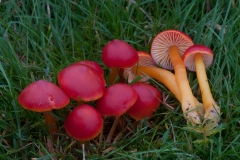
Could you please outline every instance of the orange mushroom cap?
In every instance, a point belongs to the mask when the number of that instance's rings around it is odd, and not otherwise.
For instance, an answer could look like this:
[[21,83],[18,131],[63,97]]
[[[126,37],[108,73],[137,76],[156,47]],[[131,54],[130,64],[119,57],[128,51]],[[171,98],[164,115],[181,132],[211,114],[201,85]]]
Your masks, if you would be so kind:
[[106,116],[120,116],[126,112],[136,101],[138,96],[137,92],[130,86],[126,84],[122,83],[117,83],[105,89],[103,97],[96,101],[96,108],[100,113],[101,115]]
[[24,108],[32,111],[39,112],[51,111],[53,109],[58,109],[62,108],[67,105],[70,101],[70,99],[58,86],[53,83],[43,80],[39,80],[37,81],[32,83],[22,90],[18,97],[18,101],[22,106]]
[[78,106],[72,110],[73,111],[69,113],[65,120],[64,125],[66,132],[72,137],[77,140],[81,141],[85,141],[90,140],[96,137],[101,131],[103,127],[103,121],[101,116],[99,112],[93,107],[87,104],[83,104],[83,105]]
[[83,64],[73,64],[63,69],[58,75],[58,82],[63,91],[71,98],[78,101],[80,100],[85,101],[92,101],[101,98],[103,95],[104,89],[106,84],[104,78],[98,73],[95,70],[88,66]]
[[130,67],[137,63],[138,59],[138,55],[137,52],[134,47],[124,41],[116,39],[109,42],[103,47],[102,52],[102,59],[105,65],[108,67],[113,68],[111,67],[125,68]]
[[[138,63],[135,65],[142,66],[156,66],[156,64],[152,58],[147,52],[141,51],[137,51],[139,58]],[[136,74],[133,72],[132,71],[132,67],[130,68],[126,68],[123,70],[123,74],[124,78],[128,79],[129,84],[130,83],[136,78]],[[149,78],[149,77],[141,75],[138,75],[142,78],[138,81],[142,82],[146,82]]]
[[157,65],[166,69],[173,70],[173,66],[171,60],[170,62],[169,53],[169,47],[173,45],[174,45],[178,46],[178,51],[181,57],[186,49],[194,44],[192,40],[188,35],[183,32],[176,30],[165,30],[167,31],[160,32],[154,39],[151,46],[151,55],[153,59],[156,63]]
[[151,117],[154,111],[160,106],[162,97],[158,90],[152,86],[146,83],[139,82],[132,85],[131,86],[137,91],[138,95],[137,101],[135,103],[131,108],[127,111],[128,115],[136,120],[140,120],[147,117]]
[[211,49],[206,46],[200,44],[196,44],[192,46],[191,46],[185,51],[183,56],[182,58],[187,69],[191,71],[196,71],[196,67],[194,62],[194,58],[195,54],[200,53],[202,56],[202,58],[206,68],[207,68],[212,64],[213,60],[213,53]]

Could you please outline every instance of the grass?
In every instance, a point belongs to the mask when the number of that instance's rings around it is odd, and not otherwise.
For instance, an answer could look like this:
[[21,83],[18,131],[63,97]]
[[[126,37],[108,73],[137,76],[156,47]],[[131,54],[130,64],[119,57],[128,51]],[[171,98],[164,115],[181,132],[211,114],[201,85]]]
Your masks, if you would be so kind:
[[[103,68],[106,76],[109,71],[101,60],[101,48],[109,41],[113,39],[121,39],[131,44],[138,50],[149,51],[152,40],[158,32],[168,29],[178,29],[184,31],[192,37],[195,43],[205,44],[211,48],[215,54],[213,65],[207,71],[208,77],[214,98],[221,108],[222,130],[209,137],[209,142],[203,142],[201,134],[195,133],[186,129],[186,124],[181,111],[180,105],[170,93],[167,103],[173,104],[176,110],[172,111],[163,105],[157,111],[151,119],[150,126],[144,119],[129,138],[129,134],[123,134],[112,146],[100,145],[93,140],[86,150],[86,159],[205,159],[240,159],[240,100],[239,96],[240,76],[240,36],[240,19],[239,2],[234,0],[210,1],[210,11],[206,10],[206,1],[191,0],[193,1],[179,0],[156,1],[150,0],[129,0],[121,1],[105,0],[101,1],[75,0],[70,1],[58,0],[44,0],[40,1],[34,0],[28,1],[8,0],[0,3],[0,98],[0,159],[28,159],[32,158],[45,159],[74,159],[82,157],[82,153],[76,142],[66,134],[63,125],[66,114],[74,104],[73,102],[68,108],[54,112],[58,120],[61,134],[59,140],[54,144],[49,141],[49,136],[41,114],[24,110],[17,102],[17,97],[21,90],[30,83],[39,79],[45,79],[57,83],[57,75],[59,71],[71,63],[82,60],[92,60],[98,62]],[[195,73],[188,72],[189,79],[194,93],[201,100],[198,90],[198,86]],[[165,87],[158,83],[154,83],[164,92],[168,93]],[[131,123],[125,115],[127,126],[131,128]]]

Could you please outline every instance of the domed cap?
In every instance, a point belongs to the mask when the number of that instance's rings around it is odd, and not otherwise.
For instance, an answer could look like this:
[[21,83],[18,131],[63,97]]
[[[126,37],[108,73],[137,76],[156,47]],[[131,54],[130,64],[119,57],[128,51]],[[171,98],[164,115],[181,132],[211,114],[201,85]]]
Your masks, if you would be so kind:
[[120,116],[126,112],[136,101],[138,96],[137,92],[130,86],[126,84],[122,83],[117,83],[105,89],[103,97],[98,100],[97,99],[96,108],[100,113],[101,115],[106,116]]
[[71,98],[78,101],[82,100],[83,101],[92,101],[101,98],[103,95],[104,89],[106,84],[104,78],[98,73],[95,70],[88,66],[83,64],[73,64],[63,69],[58,75],[58,82],[63,91]]
[[140,120],[147,117],[151,117],[154,111],[160,106],[162,97],[158,90],[152,86],[146,83],[136,83],[132,85],[131,85],[137,92],[138,93],[138,97],[136,102],[135,103],[127,112],[128,113],[130,117],[134,118],[136,120]]
[[130,67],[137,63],[138,59],[138,55],[137,52],[134,47],[133,47],[129,44],[121,40],[116,39],[107,43],[102,50],[102,59],[105,65],[110,68],[115,67],[121,68],[125,68]]
[[196,53],[200,53],[202,55],[202,59],[204,63],[206,68],[207,68],[212,64],[213,60],[213,53],[211,49],[206,46],[200,44],[196,44],[192,46],[187,49],[184,54],[182,59],[183,59],[185,65],[188,70],[192,71],[196,71],[196,65],[195,67],[194,57]]
[[85,141],[90,140],[96,137],[101,131],[103,127],[103,121],[101,116],[99,112],[93,107],[87,104],[83,104],[83,105],[78,106],[71,111],[67,116],[65,120],[64,126],[67,133],[72,137],[77,140],[81,141]]
[[159,33],[154,39],[151,46],[151,55],[153,59],[156,63],[159,66],[166,69],[173,70],[173,66],[171,60],[170,62],[169,53],[169,47],[173,45],[176,45],[178,48],[179,55],[182,56],[186,49],[193,45],[194,44],[191,38],[186,34],[180,31],[176,30],[166,30],[164,31]]
[[69,97],[56,85],[53,83],[49,82],[45,80],[39,80],[30,84],[22,90],[18,97],[18,101],[22,106],[24,108],[32,111],[39,112],[51,111],[53,109],[58,109],[62,108],[67,105],[70,101]]

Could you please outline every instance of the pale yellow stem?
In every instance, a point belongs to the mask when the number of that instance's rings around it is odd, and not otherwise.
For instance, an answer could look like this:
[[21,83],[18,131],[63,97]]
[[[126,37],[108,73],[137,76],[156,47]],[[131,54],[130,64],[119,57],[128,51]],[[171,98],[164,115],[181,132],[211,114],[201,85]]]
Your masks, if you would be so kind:
[[181,100],[182,105],[182,109],[184,114],[187,119],[188,120],[194,124],[199,124],[200,122],[200,118],[197,112],[196,107],[197,106],[195,103],[194,97],[188,80],[187,75],[186,69],[182,59],[178,52],[178,47],[174,45],[169,47],[169,56],[174,68],[176,80],[180,93],[182,97],[182,102]]
[[211,93],[209,85],[207,76],[206,74],[205,65],[202,59],[202,55],[199,53],[197,53],[194,58],[196,68],[196,72],[199,85],[201,92],[203,104],[205,112],[204,118],[218,121],[219,117],[220,109],[217,105]]

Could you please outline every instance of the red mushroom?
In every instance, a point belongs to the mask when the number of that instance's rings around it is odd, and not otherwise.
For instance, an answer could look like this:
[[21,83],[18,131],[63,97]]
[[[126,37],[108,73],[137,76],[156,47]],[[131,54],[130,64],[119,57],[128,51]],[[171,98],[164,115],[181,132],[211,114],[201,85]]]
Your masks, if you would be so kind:
[[82,143],[83,159],[85,159],[84,148],[84,141],[88,141],[97,137],[102,130],[103,126],[103,121],[101,116],[99,112],[93,107],[87,104],[82,104],[73,109],[67,116],[65,120],[64,125],[66,132],[72,137]]
[[96,108],[100,113],[103,116],[116,116],[116,117],[113,124],[111,129],[108,135],[106,142],[109,143],[111,142],[111,139],[114,132],[120,116],[127,112],[130,108],[136,102],[138,95],[136,91],[130,86],[126,84],[122,83],[117,83],[105,89],[103,97],[96,101]]
[[213,59],[213,54],[211,49],[206,46],[198,44],[195,44],[187,49],[184,54],[183,56],[183,60],[185,65],[188,70],[192,71],[196,71],[198,81],[202,96],[203,105],[205,114],[204,115],[204,123],[208,123],[208,127],[211,129],[215,128],[218,124],[220,116],[220,108],[216,103],[212,96],[208,82],[208,78],[207,77],[205,68],[209,67],[212,63]]
[[197,112],[197,105],[194,97],[188,80],[185,66],[181,57],[185,50],[189,47],[193,45],[193,42],[189,36],[182,32],[177,30],[167,30],[158,34],[154,39],[152,43],[151,50],[151,54],[154,61],[160,66],[167,69],[172,69],[174,68],[176,80],[179,90],[181,94],[181,103],[183,112],[185,117],[186,117],[187,121],[193,124],[199,124],[201,123],[201,119],[198,113]]
[[55,117],[53,115],[52,110],[55,109],[60,109],[66,106],[70,101],[69,97],[56,85],[50,82],[43,80],[39,80],[37,81],[32,83],[22,90],[18,97],[18,101],[22,106],[25,109],[37,112],[42,112],[45,118],[46,123],[49,128],[49,132],[52,133],[57,132],[57,126]]
[[128,68],[132,66],[137,63],[138,59],[138,55],[137,52],[134,47],[133,47],[127,43],[121,40],[115,39],[106,44],[102,50],[102,59],[105,65],[111,69],[109,77],[109,84],[113,84],[119,74],[119,69],[126,68]]
[[58,75],[58,82],[63,91],[71,98],[78,101],[83,101],[87,102],[89,101],[93,101],[102,97],[104,92],[105,85],[105,81],[103,77],[92,68],[86,65],[82,64],[73,64],[63,69]]
[[70,136],[79,141],[86,141],[90,140],[94,138],[101,132],[103,125],[103,121],[101,116],[99,112],[93,107],[87,104],[83,104],[74,108],[67,116],[65,120],[64,125],[66,131]]
[[140,82],[132,85],[131,86],[137,91],[138,95],[137,101],[134,104],[127,112],[129,116],[138,121],[139,120],[141,120],[147,117],[151,117],[154,111],[160,106],[161,102],[161,95],[157,89],[146,83]]

